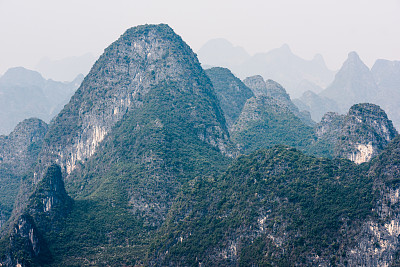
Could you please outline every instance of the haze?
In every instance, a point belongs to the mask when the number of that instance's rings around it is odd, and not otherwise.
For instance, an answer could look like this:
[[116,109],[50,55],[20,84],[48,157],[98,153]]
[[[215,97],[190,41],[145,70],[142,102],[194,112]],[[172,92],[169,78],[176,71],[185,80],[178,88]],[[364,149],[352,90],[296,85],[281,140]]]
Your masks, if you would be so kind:
[[345,59],[349,51],[357,51],[366,64],[371,66],[378,57],[393,60],[400,60],[400,0],[372,1],[359,0],[347,1],[323,1],[317,0],[295,1],[217,1],[213,0],[193,1],[118,1],[65,1],[43,0],[36,1],[20,0],[0,0],[0,73],[4,73],[10,67],[21,66],[32,68],[43,58],[58,59],[85,54],[89,52],[96,56],[100,55],[105,48],[128,28],[136,25],[150,23],[167,23],[196,51],[207,41],[214,38],[224,38],[236,45],[244,47],[250,54],[267,51],[287,43],[295,54],[310,60],[317,53],[322,53],[330,69],[338,69]]

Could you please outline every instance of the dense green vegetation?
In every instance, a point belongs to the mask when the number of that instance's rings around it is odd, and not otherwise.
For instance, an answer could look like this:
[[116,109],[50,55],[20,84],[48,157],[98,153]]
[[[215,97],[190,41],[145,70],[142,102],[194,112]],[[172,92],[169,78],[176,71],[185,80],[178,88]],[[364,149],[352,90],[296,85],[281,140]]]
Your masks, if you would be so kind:
[[[202,180],[186,191],[173,206],[174,211],[162,230],[162,238],[156,241],[155,250],[160,257],[162,251],[168,251],[162,264],[185,262],[190,265],[200,261],[208,265],[219,264],[224,265],[236,260],[243,266],[271,264],[285,266],[296,262],[304,264],[307,255],[314,253],[320,256],[330,257],[342,253],[343,244],[351,241],[343,238],[342,228],[348,230],[345,234],[347,238],[352,235],[351,227],[371,214],[374,201],[374,195],[372,189],[372,179],[367,176],[365,165],[358,166],[347,160],[336,160],[320,159],[308,156],[288,147],[279,146],[269,150],[259,151],[247,156],[240,157],[226,172],[223,176],[213,180]],[[229,253],[229,248],[234,243],[238,254]],[[228,258],[212,257],[225,252]],[[278,240],[274,242],[272,236]]]
[[206,69],[205,71],[207,75],[210,79],[213,85],[215,92],[220,103],[221,109],[223,110],[228,127],[232,126],[239,116],[246,102],[249,98],[254,96],[253,92],[239,79],[233,75],[229,69],[219,67],[215,67],[210,69]]
[[[172,82],[154,87],[145,98],[142,106],[129,112],[123,120],[117,124],[92,159],[75,172],[66,184],[68,191],[76,200],[72,211],[62,232],[47,235],[55,264],[79,262],[83,264],[85,258],[90,262],[114,264],[136,264],[146,259],[146,249],[157,228],[163,223],[174,200],[183,187],[199,179],[215,177],[230,163],[218,150],[202,141],[198,137],[198,120],[213,121],[208,117],[210,112],[203,109],[210,105],[201,102],[206,100],[194,95],[190,92],[178,90]],[[199,110],[200,118],[193,117],[189,110]]]
[[253,152],[259,149],[271,147],[275,145],[282,144],[292,146],[300,149],[304,149],[314,141],[314,132],[312,127],[306,125],[290,111],[286,107],[280,106],[270,97],[260,97],[258,98],[251,98],[246,104],[241,115],[233,127],[231,136],[233,141],[241,146],[245,153]]

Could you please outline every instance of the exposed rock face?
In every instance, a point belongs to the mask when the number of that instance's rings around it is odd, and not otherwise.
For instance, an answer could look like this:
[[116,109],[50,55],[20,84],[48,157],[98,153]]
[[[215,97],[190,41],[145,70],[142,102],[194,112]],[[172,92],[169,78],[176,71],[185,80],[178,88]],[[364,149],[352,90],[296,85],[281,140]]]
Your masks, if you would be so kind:
[[247,77],[247,78],[243,80],[243,83],[250,88],[253,92],[255,96],[266,95],[266,96],[270,96],[267,89],[266,84],[262,76],[260,75],[254,75],[256,76]]
[[400,260],[398,252],[400,247],[399,237],[400,233],[400,210],[398,204],[400,200],[399,194],[400,190],[399,180],[400,174],[400,167],[398,163],[400,156],[400,140],[397,136],[383,153],[373,160],[368,174],[374,179],[374,186],[377,193],[377,201],[374,208],[375,216],[364,222],[361,226],[357,239],[357,245],[349,248],[347,252],[349,265],[354,266],[358,265],[371,266],[397,266]]
[[348,158],[357,163],[361,163],[369,161],[373,157],[379,154],[397,134],[397,132],[393,126],[392,122],[387,117],[386,113],[376,105],[370,104],[359,104],[351,107],[346,117],[343,125],[341,137],[339,139],[337,144],[336,155]]
[[370,70],[360,59],[356,52],[350,52],[347,59],[339,71],[336,75],[334,80],[330,86],[320,93],[320,96],[332,99],[338,104],[340,113],[344,113],[354,104],[367,102],[376,104],[376,97],[379,91],[378,87]]
[[347,115],[340,115],[336,113],[327,113],[316,127],[316,134],[320,143],[332,144],[334,148],[333,155],[337,157],[341,157],[349,159],[359,164],[368,161],[373,157],[379,154],[397,134],[397,132],[392,123],[387,117],[386,113],[377,105],[365,103],[366,104],[358,104],[351,107]]
[[8,70],[0,79],[0,120],[2,123],[0,126],[0,134],[7,134],[20,122],[31,117],[36,117],[48,122],[58,113],[69,100],[72,95],[79,86],[83,79],[81,74],[71,82],[58,82],[51,80],[46,80],[37,72],[25,69],[21,67],[17,67]]
[[15,222],[10,235],[5,259],[2,260],[2,263],[7,266],[14,266],[19,263],[23,266],[30,266],[30,264],[39,265],[51,262],[52,257],[49,251],[45,240],[43,236],[53,232],[58,232],[61,228],[62,221],[68,214],[72,207],[72,200],[67,194],[65,190],[60,167],[56,164],[49,166],[44,177],[36,187],[34,193],[30,196],[28,207],[20,217]]
[[46,246],[43,242],[43,240],[39,233],[32,217],[24,213],[17,221],[13,227],[10,236],[9,240],[9,244],[5,257],[0,260],[0,264],[3,266],[39,266],[48,262],[40,260],[42,256],[51,256],[46,254],[48,251]]
[[250,77],[246,78],[243,82],[251,89],[256,96],[260,96],[262,95],[266,96],[271,97],[276,100],[279,105],[286,106],[293,114],[301,119],[305,123],[311,126],[315,124],[311,119],[310,114],[306,111],[300,112],[298,108],[294,105],[286,91],[280,84],[274,81],[270,80],[265,81],[260,75]]
[[65,189],[60,166],[53,164],[48,167],[45,175],[41,181],[37,185],[34,192],[29,198],[28,211],[34,218],[43,232],[57,230],[57,223],[68,214],[72,207],[72,200],[65,191]]
[[[174,200],[186,188],[190,188],[193,181],[203,176],[217,177],[229,159],[224,154],[229,155],[232,149],[224,117],[212,84],[191,49],[166,25],[145,25],[130,29],[108,48],[96,63],[71,100],[53,121],[47,134],[34,175],[26,180],[14,212],[16,218],[26,210],[33,216],[38,229],[57,231],[59,226],[47,223],[46,218],[52,218],[53,210],[59,215],[61,210],[55,207],[66,205],[56,183],[46,183],[46,168],[51,168],[54,162],[61,166],[67,189],[76,200],[65,227],[74,236],[44,235],[51,245],[49,249],[60,250],[51,246],[55,243],[62,244],[66,250],[73,242],[78,242],[80,249],[73,252],[73,256],[60,253],[53,256],[62,263],[71,261],[84,264],[83,254],[97,264],[114,263],[133,265],[146,259],[145,253],[147,246],[167,217]],[[121,246],[127,253],[110,260],[111,250]],[[91,236],[86,239],[74,233],[80,233]],[[103,253],[103,243],[107,243],[107,252]],[[44,184],[51,189],[41,190]],[[33,191],[32,197],[23,199]],[[87,233],[86,228],[96,229]]]
[[[139,107],[143,104],[142,99],[150,90],[154,86],[165,80],[175,81],[178,87],[190,91],[194,94],[205,93],[213,96],[212,85],[199,64],[195,55],[187,45],[166,25],[133,27],[106,49],[104,53],[95,64],[76,93],[55,120],[49,132],[41,157],[43,162],[58,162],[68,175],[74,170],[78,162],[84,162],[94,154],[98,145],[104,138],[116,122],[120,120],[128,110]],[[209,124],[197,130],[200,137],[211,143],[218,144],[220,150],[226,150],[224,143],[227,143],[228,133],[226,128],[221,128],[225,123],[220,109],[217,103],[210,101],[209,108],[215,110],[215,117]],[[194,120],[202,114],[192,113]],[[36,175],[40,177],[40,167]],[[193,77],[193,81],[186,78]]]
[[206,74],[210,79],[213,84],[215,92],[218,98],[225,117],[228,128],[230,128],[234,123],[239,116],[242,110],[244,105],[248,99],[254,95],[252,91],[239,79],[234,76],[228,69],[217,67],[205,70]]

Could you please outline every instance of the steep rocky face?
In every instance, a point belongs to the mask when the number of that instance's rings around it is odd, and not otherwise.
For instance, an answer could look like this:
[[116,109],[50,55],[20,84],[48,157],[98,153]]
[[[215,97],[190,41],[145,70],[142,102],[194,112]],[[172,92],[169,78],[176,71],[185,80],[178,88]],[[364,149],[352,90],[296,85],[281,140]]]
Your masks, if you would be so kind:
[[[39,266],[50,263],[51,254],[50,256],[47,247],[42,237],[38,231],[34,221],[30,215],[24,214],[17,221],[14,225],[11,232],[6,249],[2,254],[3,255],[0,261],[1,266]],[[1,240],[2,246],[7,240]]]
[[398,134],[391,121],[387,117],[386,113],[378,106],[371,104],[359,104],[351,107],[345,119],[342,130],[342,134],[337,143],[336,155],[347,158],[357,163],[361,163],[369,161],[373,157],[381,153],[390,141]]
[[33,119],[27,119],[17,125],[15,129],[7,136],[0,136],[0,188],[1,192],[0,199],[0,228],[10,216],[21,182],[21,178],[29,169],[33,167],[37,160],[38,155],[43,142],[44,137],[48,129],[47,124],[39,119],[31,118]]
[[229,129],[234,123],[239,116],[245,103],[250,97],[254,96],[253,92],[239,79],[232,74],[229,69],[216,67],[217,68],[213,68],[205,70],[206,74],[210,78],[224,114],[227,125]]
[[354,104],[367,102],[372,103],[376,103],[376,97],[379,91],[378,87],[370,70],[360,59],[356,52],[350,52],[347,59],[343,64],[341,68],[336,75],[334,81],[325,90],[320,93],[320,95],[334,100],[339,106],[340,112],[344,113]]
[[21,67],[17,67],[8,70],[0,79],[0,119],[2,123],[0,126],[0,134],[7,134],[21,121],[33,117],[37,117],[48,122],[58,113],[69,100],[72,95],[79,86],[83,78],[81,75],[71,82],[58,82],[51,80],[46,80],[37,72],[25,69]]
[[387,117],[386,113],[377,105],[365,103],[366,104],[358,104],[351,107],[347,115],[340,115],[336,113],[327,113],[316,127],[316,134],[318,141],[314,146],[322,149],[330,150],[326,153],[337,157],[341,157],[349,159],[359,164],[370,160],[381,152],[397,134],[397,132],[392,123]]
[[298,108],[294,105],[286,91],[282,86],[274,81],[270,80],[265,81],[261,76],[260,75],[249,77],[244,80],[244,82],[253,92],[257,97],[262,95],[266,96],[271,97],[276,100],[279,105],[286,106],[293,114],[301,119],[306,124],[311,126],[315,124],[312,120],[308,111],[300,112]]
[[[54,162],[58,162],[65,177],[66,190],[74,197],[74,205],[65,222],[55,229],[61,231],[59,235],[46,234],[45,239],[54,258],[54,265],[73,264],[83,265],[86,258],[94,264],[129,265],[144,264],[152,241],[157,235],[157,231],[165,221],[176,197],[192,186],[195,180],[217,177],[231,160],[223,154],[229,155],[232,150],[224,117],[211,82],[201,67],[194,53],[167,25],[146,25],[130,29],[104,52],[69,103],[53,122],[46,137],[44,146],[39,156],[40,161],[35,170],[35,176],[25,182],[25,193],[37,188],[46,180],[45,169]],[[29,210],[41,222],[36,222],[38,229],[48,229],[45,218],[52,216],[46,212],[58,203],[53,195],[36,190],[34,195],[40,195],[40,201],[21,198],[13,214]],[[115,248],[122,248],[121,252],[115,255]],[[76,250],[70,250],[72,243]]]
[[34,192],[29,199],[28,212],[35,220],[42,231],[45,232],[56,230],[58,226],[57,223],[69,213],[72,207],[72,200],[66,192],[63,181],[61,169],[59,165],[53,164],[48,167],[42,180],[37,185]]
[[15,221],[8,238],[4,236],[1,242],[5,251],[1,263],[7,266],[14,266],[18,264],[22,266],[38,265],[49,264],[52,260],[52,256],[45,241],[45,237],[52,234],[58,234],[62,227],[63,220],[71,210],[72,206],[72,200],[67,194],[65,190],[60,167],[56,164],[49,166],[44,177],[36,187],[34,193],[30,196],[28,207]]
[[299,118],[295,116],[287,106],[276,100],[271,97],[263,96],[249,98],[246,103],[238,119],[232,127],[231,132],[232,140],[236,143],[246,152],[251,152],[261,148],[266,148],[278,144],[284,144],[294,146],[300,148],[304,148],[308,142],[313,141],[313,133],[312,128],[304,124]]
[[398,136],[388,146],[383,153],[373,160],[368,175],[374,179],[374,188],[377,193],[377,197],[373,209],[375,215],[364,222],[360,226],[360,230],[356,238],[357,244],[347,249],[348,261],[349,265],[384,266],[397,266],[400,261],[399,252],[400,216],[400,212],[398,204],[400,200],[399,196],[400,186],[399,182],[400,172],[400,167],[398,163],[400,158],[400,140]]
[[322,118],[325,113],[330,112],[339,112],[339,108],[337,104],[334,100],[324,97],[318,95],[312,91],[308,90],[309,91],[305,91],[301,97],[292,101],[300,110],[304,110],[310,112],[311,117],[314,121],[319,122]]
[[[195,94],[207,94],[210,98],[207,109],[215,114],[207,123],[196,129],[198,136],[207,142],[215,144],[220,150],[225,151],[228,135],[223,116],[218,104],[218,100],[213,98],[214,94],[211,83],[200,66],[195,55],[187,45],[166,25],[146,25],[129,29],[115,42],[106,49],[104,53],[95,64],[71,100],[56,118],[48,133],[41,156],[43,162],[58,162],[68,175],[75,169],[77,162],[84,162],[94,154],[98,145],[116,123],[131,109],[139,107],[144,104],[142,100],[152,87],[166,80],[177,82],[177,87]],[[193,111],[191,115],[191,120],[200,120],[202,115]],[[40,167],[37,172],[40,178]]]

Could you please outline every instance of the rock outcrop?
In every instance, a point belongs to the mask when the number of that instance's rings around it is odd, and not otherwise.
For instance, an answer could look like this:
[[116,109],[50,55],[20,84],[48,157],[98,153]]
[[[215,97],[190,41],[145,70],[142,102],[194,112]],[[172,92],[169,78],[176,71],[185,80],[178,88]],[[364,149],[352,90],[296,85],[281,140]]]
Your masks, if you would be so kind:
[[[49,166],[44,177],[36,187],[34,192],[30,197],[27,209],[16,219],[9,235],[8,241],[5,254],[1,260],[1,264],[8,266],[15,266],[19,264],[22,266],[38,266],[51,263],[52,259],[52,255],[48,248],[47,243],[44,237],[53,233],[58,234],[61,230],[63,221],[72,209],[72,200],[67,194],[65,190],[60,167],[56,164]],[[6,243],[8,239],[4,239],[0,242]]]
[[374,157],[381,153],[384,149],[398,134],[392,123],[387,117],[386,113],[378,106],[373,104],[364,103],[355,105],[351,107],[347,115],[340,115],[336,113],[327,113],[316,127],[316,135],[318,139],[317,144],[319,145],[332,147],[331,154],[335,157],[347,158],[358,164],[369,161]]

